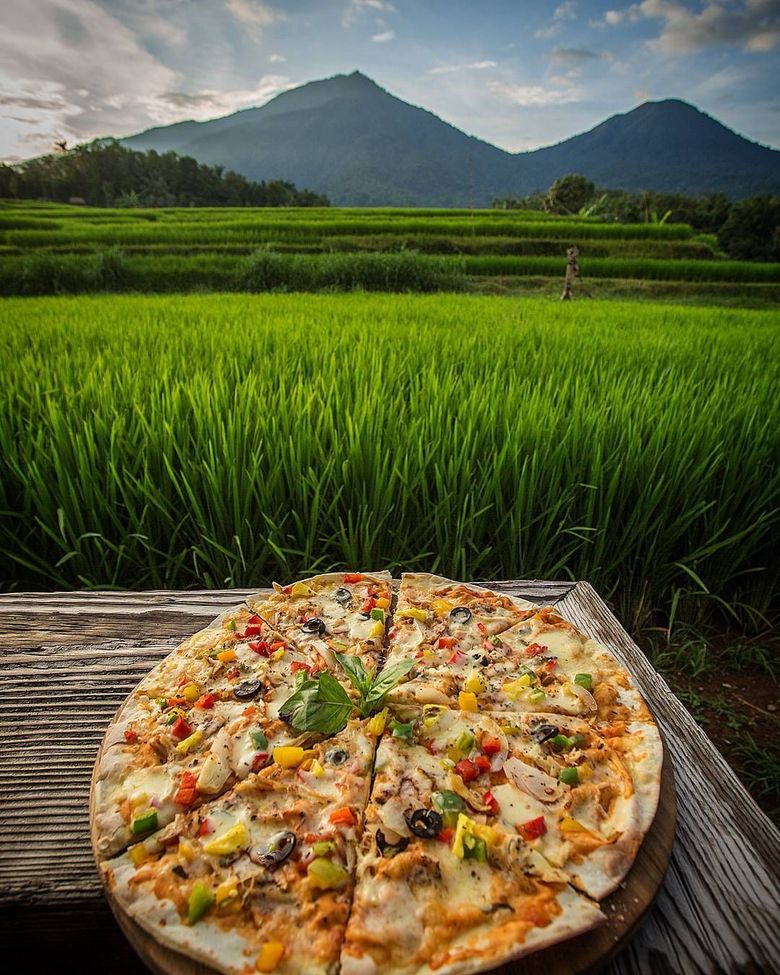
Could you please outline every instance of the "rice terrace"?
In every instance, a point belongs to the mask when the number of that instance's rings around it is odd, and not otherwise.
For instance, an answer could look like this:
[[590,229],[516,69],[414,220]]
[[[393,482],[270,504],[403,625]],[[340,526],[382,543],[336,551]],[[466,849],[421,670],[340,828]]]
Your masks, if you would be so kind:
[[780,66],[780,18],[767,2],[699,0],[669,4],[408,4],[401,0],[236,0],[202,5],[7,0],[0,14],[0,616],[0,937],[20,952],[41,943],[29,971],[49,971],[68,952],[82,972],[124,975],[434,975],[646,975],[778,970],[780,871],[780,118],[768,92]]

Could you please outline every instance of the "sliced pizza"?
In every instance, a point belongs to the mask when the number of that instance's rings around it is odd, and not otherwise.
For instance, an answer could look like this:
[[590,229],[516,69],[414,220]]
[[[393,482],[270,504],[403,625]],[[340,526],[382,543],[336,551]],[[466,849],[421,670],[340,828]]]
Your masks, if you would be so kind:
[[389,737],[382,742],[377,760],[378,779],[372,796],[384,798],[377,813],[390,841],[413,834],[411,817],[418,816],[442,827],[436,835],[457,850],[476,825],[486,824],[503,837],[519,839],[524,859],[532,850],[589,896],[599,899],[611,892],[630,869],[642,838],[653,819],[660,789],[660,739],[653,723],[631,724],[622,737],[602,738],[589,723],[569,716],[470,712],[432,706],[422,709],[400,709],[389,720]]
[[487,969],[585,931],[605,920],[597,905],[567,884],[568,876],[542,856],[513,829],[506,828],[480,796],[476,810],[460,794],[472,795],[461,779],[458,792],[449,788],[455,763],[434,750],[449,741],[465,755],[464,735],[474,735],[474,728],[452,711],[432,709],[392,718],[376,755],[375,778],[359,851],[356,888],[341,958],[343,975],[428,975],[433,972],[462,973]]
[[357,842],[369,785],[374,739],[363,723],[353,722],[340,734],[307,750],[285,746],[274,749],[274,762],[221,797],[179,814],[169,825],[101,866],[107,886],[127,913],[164,944],[230,975],[259,971],[331,973],[336,969],[351,899]]

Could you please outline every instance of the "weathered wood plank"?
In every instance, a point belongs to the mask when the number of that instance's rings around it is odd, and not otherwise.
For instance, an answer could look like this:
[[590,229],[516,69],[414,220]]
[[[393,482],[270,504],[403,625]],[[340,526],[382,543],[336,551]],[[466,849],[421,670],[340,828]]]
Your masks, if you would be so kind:
[[665,882],[652,913],[627,950],[610,966],[610,972],[654,975],[661,970],[687,973],[777,971],[780,966],[780,933],[777,922],[780,915],[780,834],[750,797],[729,767],[656,671],[622,629],[590,585],[581,583],[559,603],[560,612],[585,632],[612,649],[629,668],[658,721],[673,763],[677,792],[677,838]]
[[[0,937],[26,937],[44,929],[55,953],[79,939],[99,947],[103,972],[107,952],[117,973],[142,972],[108,914],[89,849],[88,790],[93,761],[105,728],[118,705],[146,671],[185,637],[251,591],[204,592],[0,594],[0,739]],[[754,804],[705,736],[587,583],[495,582],[495,588],[541,602],[559,601],[563,613],[623,658],[655,712],[673,760],[678,792],[678,837],[672,865],[657,903],[631,945],[608,966],[609,975],[657,973],[780,971],[780,945],[776,922],[780,911],[780,836]]]

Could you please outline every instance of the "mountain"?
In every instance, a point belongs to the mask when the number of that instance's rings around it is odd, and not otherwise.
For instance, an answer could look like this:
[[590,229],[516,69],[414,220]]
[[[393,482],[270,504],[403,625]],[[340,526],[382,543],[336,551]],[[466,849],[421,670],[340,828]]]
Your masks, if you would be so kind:
[[613,116],[591,130],[555,145],[515,155],[467,134],[425,110],[398,99],[359,72],[310,83],[282,93],[264,105],[205,122],[187,121],[146,131],[122,140],[123,144],[136,150],[176,151],[206,163],[224,165],[254,180],[284,179],[325,194],[337,205],[486,206],[497,196],[522,195],[547,188],[556,177],[575,172],[584,174],[600,187],[702,194],[721,191],[733,198],[780,191],[780,153],[745,139],[684,101],[672,100],[646,103],[625,114]]

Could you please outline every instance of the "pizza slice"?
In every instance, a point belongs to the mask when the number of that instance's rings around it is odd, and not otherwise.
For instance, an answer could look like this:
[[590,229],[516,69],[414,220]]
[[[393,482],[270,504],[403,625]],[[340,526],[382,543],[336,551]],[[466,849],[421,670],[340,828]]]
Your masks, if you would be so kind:
[[419,703],[449,703],[456,707],[463,681],[458,681],[459,672],[466,676],[464,665],[472,657],[481,656],[482,647],[498,634],[534,614],[536,608],[530,603],[485,589],[422,573],[406,573],[402,577],[398,600],[389,634],[387,661],[391,664],[406,660],[415,660],[415,666],[406,685],[396,691],[393,699]]
[[568,876],[547,861],[513,829],[505,828],[480,798],[475,810],[460,796],[471,792],[462,785],[457,792],[448,788],[454,763],[431,749],[444,742],[445,727],[434,736],[432,728],[442,720],[454,742],[471,731],[454,711],[431,709],[391,718],[377,753],[374,782],[358,856],[356,887],[341,957],[343,975],[421,975],[433,972],[458,973],[488,969],[583,932],[605,920],[597,905],[567,884]]
[[391,577],[389,572],[372,573],[328,573],[315,576],[284,587],[275,584],[273,593],[252,598],[248,602],[252,610],[286,638],[302,649],[313,647],[326,656],[343,653],[360,656],[376,666],[380,661],[385,631],[385,625],[392,601]]
[[122,855],[101,864],[104,881],[124,910],[162,943],[229,975],[251,972],[332,973],[336,968],[351,901],[355,861],[355,847],[362,828],[362,810],[367,799],[374,739],[363,723],[353,722],[343,733],[312,748],[306,758],[293,748],[274,751],[277,761],[219,798],[179,814],[169,826],[130,848]]
[[629,869],[655,813],[660,785],[661,747],[656,727],[649,722],[630,725],[623,736],[601,737],[589,723],[568,716],[455,711],[431,705],[423,709],[398,709],[389,724],[389,745],[380,747],[377,768],[385,761],[392,764],[391,780],[404,772],[378,814],[391,842],[411,836],[410,818],[418,810],[440,828],[436,836],[454,849],[485,824],[516,852],[520,849],[524,857],[536,854],[585,893],[597,900],[611,892]]

